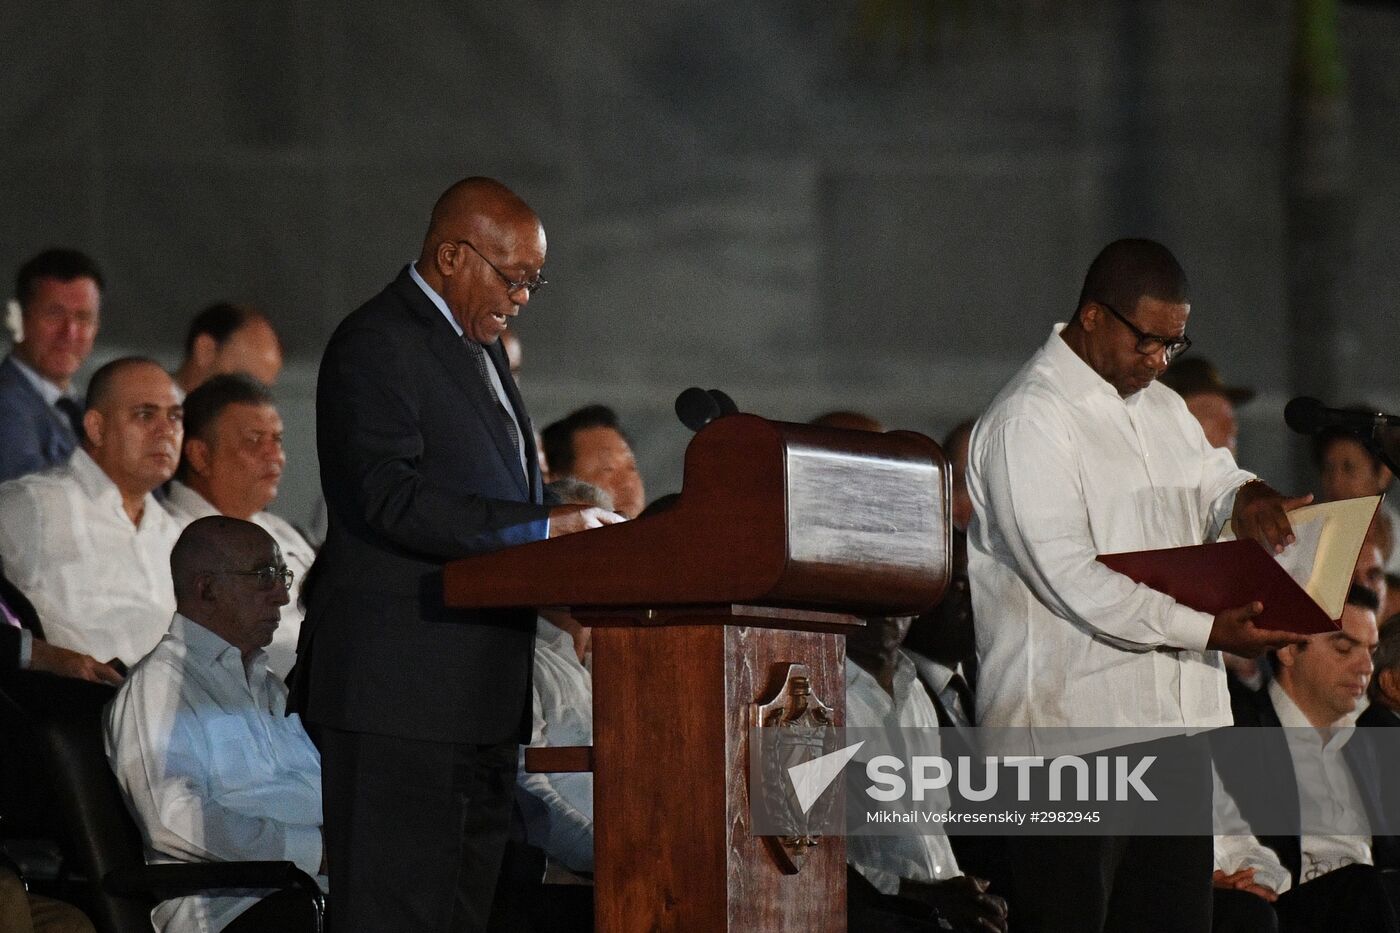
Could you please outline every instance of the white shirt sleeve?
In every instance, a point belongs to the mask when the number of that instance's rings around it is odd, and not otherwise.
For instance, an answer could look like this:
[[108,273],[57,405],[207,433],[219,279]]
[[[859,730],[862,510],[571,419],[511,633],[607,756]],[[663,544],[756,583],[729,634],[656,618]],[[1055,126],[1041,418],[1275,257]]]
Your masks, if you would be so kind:
[[[565,774],[531,773],[524,769],[522,749],[522,760],[518,780],[519,786],[542,802],[548,813],[545,839],[534,840],[546,853],[573,871],[594,871],[593,819],[575,807],[556,787],[556,782],[587,777],[583,775]],[[533,725],[530,747],[542,747],[550,744],[549,727],[542,715],[539,692],[537,687],[533,692]]]
[[44,511],[40,506],[32,485],[18,481],[0,485],[0,559],[12,584],[30,600],[43,626],[46,641],[62,647],[81,643],[76,634],[78,628],[64,614],[52,586],[44,578],[45,568],[50,564],[50,556],[44,544],[53,539],[43,520]]
[[175,859],[187,861],[290,860],[310,875],[316,875],[322,861],[322,836],[319,827],[290,825],[276,820],[250,816],[218,803],[212,784],[219,769],[230,765],[207,740],[193,708],[179,690],[179,672],[168,669],[146,669],[140,689],[127,689],[107,711],[106,744],[108,758],[151,849]]
[[1217,833],[1214,837],[1214,868],[1229,874],[1248,868],[1255,868],[1255,882],[1280,894],[1290,890],[1292,882],[1291,875],[1273,850],[1259,842],[1239,811],[1237,805],[1213,770],[1214,794],[1214,817]]
[[990,509],[999,518],[998,531],[1017,565],[1016,570],[1043,603],[1057,615],[1089,629],[1119,646],[1140,651],[1163,646],[1204,651],[1214,618],[1181,605],[1169,597],[1113,571],[1099,563],[1083,501],[1096,490],[1082,488],[1073,455],[1064,438],[1056,437],[1034,418],[1020,417],[1008,420],[985,435],[978,465]]

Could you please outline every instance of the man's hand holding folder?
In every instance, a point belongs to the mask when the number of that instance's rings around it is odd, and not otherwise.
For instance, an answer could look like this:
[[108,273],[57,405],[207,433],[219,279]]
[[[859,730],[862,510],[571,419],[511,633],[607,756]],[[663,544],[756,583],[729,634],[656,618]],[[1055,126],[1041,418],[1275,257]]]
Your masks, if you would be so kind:
[[[1254,539],[1270,553],[1279,554],[1296,539],[1287,515],[1289,511],[1311,503],[1313,494],[1288,499],[1260,479],[1243,484],[1237,492],[1232,514],[1232,523],[1238,537]],[[1308,636],[1281,630],[1259,628],[1253,622],[1264,610],[1263,602],[1253,602],[1217,613],[1206,647],[1250,658],[1290,644],[1302,644],[1308,640]]]
[[1287,513],[1312,502],[1312,494],[1296,497],[1286,498],[1263,481],[1257,479],[1244,484],[1237,491],[1232,514],[1232,523],[1237,539],[1249,538],[1257,541],[1270,553],[1279,554],[1296,540]]
[[1313,634],[1335,631],[1360,546],[1380,500],[1375,496],[1311,506],[1311,496],[1287,498],[1260,481],[1251,481],[1238,490],[1230,527],[1216,543],[1100,556],[1099,561],[1134,580],[1167,594],[1182,604],[1215,616],[1207,647],[1249,657],[1291,644],[1300,644]]

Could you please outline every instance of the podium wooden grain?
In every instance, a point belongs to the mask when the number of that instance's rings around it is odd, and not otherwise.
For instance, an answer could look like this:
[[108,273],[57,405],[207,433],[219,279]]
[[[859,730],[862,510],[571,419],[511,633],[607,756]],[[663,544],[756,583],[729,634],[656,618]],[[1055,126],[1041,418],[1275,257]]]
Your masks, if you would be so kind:
[[457,561],[446,571],[446,601],[459,606],[562,605],[593,630],[594,743],[591,749],[531,749],[525,756],[530,770],[594,770],[596,927],[602,933],[642,930],[753,933],[796,930],[835,933],[845,929],[845,845],[842,837],[824,837],[806,855],[795,874],[775,855],[771,841],[750,832],[748,739],[758,706],[778,694],[789,664],[805,664],[812,694],[833,710],[836,725],[844,725],[844,638],[863,615],[914,614],[935,605],[946,586],[950,550],[949,479],[944,455],[929,438],[906,432],[879,435],[779,423],[743,414],[717,420],[697,434],[687,451],[684,488],[674,508],[654,517]]

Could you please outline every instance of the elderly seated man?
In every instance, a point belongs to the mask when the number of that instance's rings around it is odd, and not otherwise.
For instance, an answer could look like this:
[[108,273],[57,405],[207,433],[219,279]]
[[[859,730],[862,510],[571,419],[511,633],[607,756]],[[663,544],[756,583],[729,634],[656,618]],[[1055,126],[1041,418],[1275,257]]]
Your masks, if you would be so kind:
[[[141,833],[148,862],[176,861],[289,860],[310,874],[325,875],[319,756],[296,715],[286,716],[286,686],[269,673],[265,651],[278,625],[292,577],[271,535],[249,522],[216,515],[196,520],[181,535],[170,557],[178,608],[161,643],[136,665],[106,711],[105,738],[106,754]],[[157,931],[257,931],[276,928],[293,906],[286,892],[267,896],[188,896],[163,901],[151,914]]]
[[104,365],[90,380],[83,425],[86,437],[67,464],[0,484],[0,558],[12,582],[33,602],[50,643],[106,661],[114,659],[131,666],[155,646],[175,605],[168,559],[180,529],[151,494],[176,471],[182,436],[182,411],[172,380],[155,361],[129,356]]
[[281,623],[267,651],[269,668],[284,680],[293,665],[303,615],[298,606],[301,586],[314,559],[314,549],[290,523],[266,510],[277,494],[286,458],[282,447],[283,426],[269,389],[243,373],[210,378],[186,397],[184,409],[185,440],[182,460],[165,501],[165,507],[182,528],[198,518],[221,514],[255,523],[274,538],[288,567],[295,573],[289,602],[282,608]]

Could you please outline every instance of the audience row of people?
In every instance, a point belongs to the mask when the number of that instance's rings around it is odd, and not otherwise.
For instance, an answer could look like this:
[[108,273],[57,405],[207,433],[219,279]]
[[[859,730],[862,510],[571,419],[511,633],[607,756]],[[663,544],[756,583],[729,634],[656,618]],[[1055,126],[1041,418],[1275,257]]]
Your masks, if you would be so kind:
[[[98,334],[104,280],[94,261],[71,250],[47,250],[20,268],[16,289],[23,329],[0,371],[0,669],[27,668],[124,686],[106,713],[106,750],[152,860],[288,859],[326,883],[319,754],[296,716],[286,716],[286,679],[295,664],[303,588],[312,579],[316,548],[307,535],[271,512],[286,465],[281,420],[272,390],[283,360],[276,331],[259,311],[226,303],[210,307],[191,323],[183,361],[173,376],[149,358],[123,357],[95,371],[80,402],[72,385]],[[1400,725],[1400,623],[1377,626],[1395,612],[1399,514],[1387,504],[1366,543],[1340,631],[1276,653],[1267,665],[1230,661],[1236,724],[1295,726],[1320,737],[1315,748],[1287,747],[1280,768],[1337,770],[1351,725]],[[943,439],[952,470],[953,577],[942,605],[919,619],[875,619],[848,643],[846,724],[960,731],[976,725],[978,666],[965,537],[973,515],[965,480],[972,420]],[[1217,929],[1305,929],[1325,915],[1347,930],[1389,929],[1391,896],[1378,868],[1400,866],[1394,840],[1345,837],[1258,838],[1247,834],[1216,840]],[[851,929],[1015,929],[1006,898],[1008,868],[994,840],[935,836],[862,836],[849,839]],[[537,445],[559,500],[640,516],[647,500],[628,439],[612,410],[595,404],[546,427]],[[537,620],[531,745],[585,745],[592,740],[589,632],[565,613],[549,611]],[[545,883],[586,884],[593,869],[591,775],[528,773],[520,769],[518,798],[528,841],[546,853]],[[1213,446],[1236,450],[1235,406],[1249,402],[1252,391],[1226,385],[1208,361],[1187,358],[1166,373]],[[1376,494],[1390,485],[1390,472],[1364,444],[1345,432],[1323,432],[1315,448],[1324,499]],[[277,899],[185,897],[163,903],[153,917],[158,929],[257,930],[279,915]],[[834,412],[814,422],[828,427],[881,431],[878,421],[853,412]],[[1378,774],[1353,773],[1354,796],[1339,805],[1367,811]],[[509,335],[512,374],[519,378],[519,344]]]
[[[281,345],[270,322],[253,308],[215,304],[191,322],[184,360],[172,376],[152,359],[125,356],[97,369],[80,399],[72,381],[92,351],[99,326],[104,279],[95,262],[74,250],[48,250],[23,265],[18,275],[19,334],[0,367],[0,670],[34,670],[121,686],[106,723],[107,752],[151,860],[289,859],[324,881],[319,756],[296,715],[286,717],[286,680],[296,659],[302,593],[317,552],[309,537],[268,509],[276,497],[286,464],[282,423],[271,387],[281,370]],[[559,464],[551,477],[583,476],[575,487],[633,517],[644,504],[644,491],[628,441],[612,411],[595,404],[547,427],[539,450]],[[152,915],[158,929],[265,929],[280,908],[274,899],[188,896],[166,902]],[[565,633],[541,619],[542,634],[556,636],[538,658],[574,657],[570,677],[588,677]],[[537,726],[552,720],[554,737],[566,732],[561,716],[587,717],[589,707],[547,703],[536,697]],[[577,840],[557,871],[591,871],[591,845]],[[32,919],[70,916],[37,900]],[[590,794],[569,793],[591,822]],[[512,336],[507,345],[518,377],[519,343]],[[568,828],[555,825],[545,836],[566,837]]]

